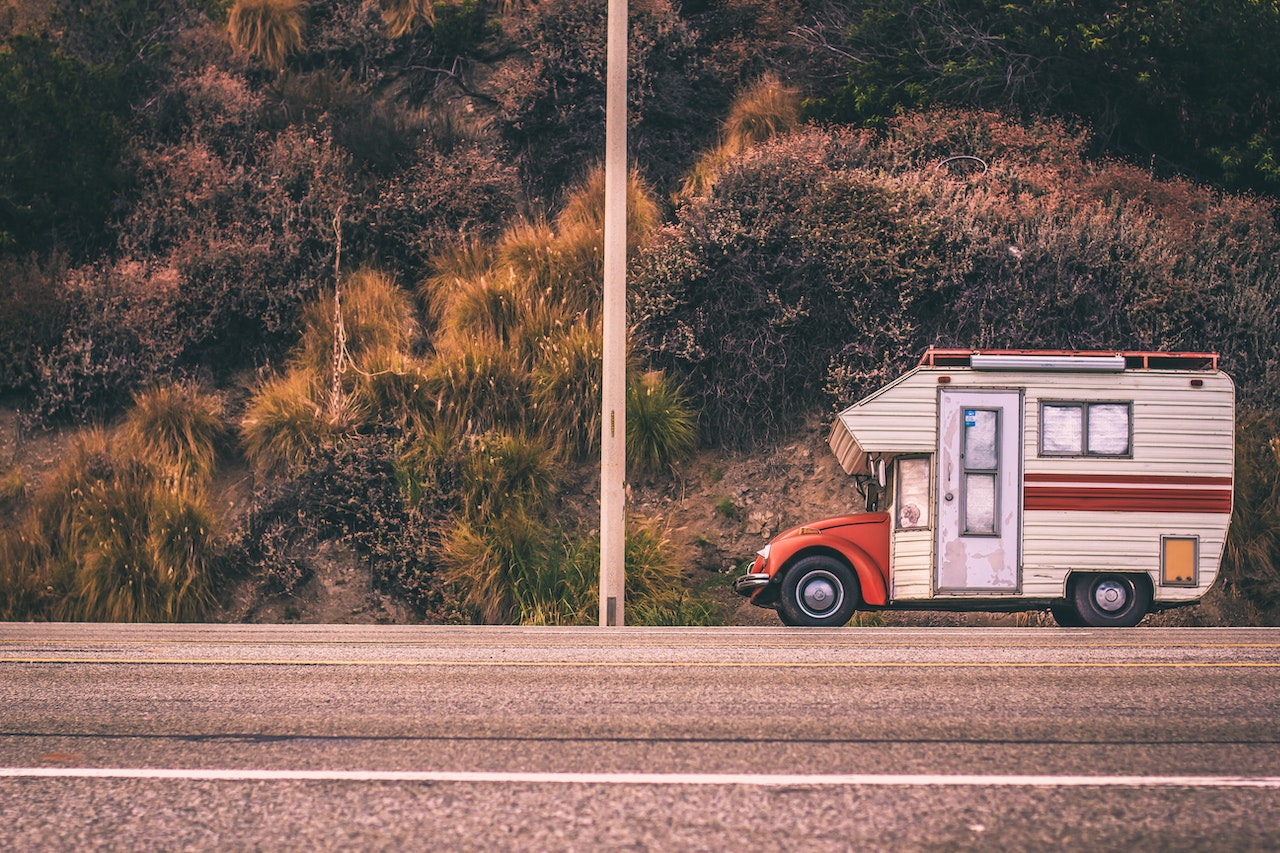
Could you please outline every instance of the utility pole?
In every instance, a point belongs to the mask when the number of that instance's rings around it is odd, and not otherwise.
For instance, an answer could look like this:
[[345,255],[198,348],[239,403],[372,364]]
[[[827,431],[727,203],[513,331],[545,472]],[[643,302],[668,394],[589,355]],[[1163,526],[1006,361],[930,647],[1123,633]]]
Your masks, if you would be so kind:
[[607,47],[604,251],[601,494],[600,627],[624,625],[625,558],[626,316],[626,216],[628,172],[626,148],[627,97],[626,93],[628,17],[627,0],[608,0]]

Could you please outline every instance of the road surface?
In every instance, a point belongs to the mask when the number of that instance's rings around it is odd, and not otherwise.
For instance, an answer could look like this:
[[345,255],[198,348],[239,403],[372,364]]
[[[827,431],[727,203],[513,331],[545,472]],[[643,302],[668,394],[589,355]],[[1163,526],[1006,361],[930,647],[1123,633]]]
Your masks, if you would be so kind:
[[0,625],[0,849],[772,850],[1064,848],[1086,850],[1280,849],[1280,629],[1241,629],[593,629],[322,626],[134,626]]

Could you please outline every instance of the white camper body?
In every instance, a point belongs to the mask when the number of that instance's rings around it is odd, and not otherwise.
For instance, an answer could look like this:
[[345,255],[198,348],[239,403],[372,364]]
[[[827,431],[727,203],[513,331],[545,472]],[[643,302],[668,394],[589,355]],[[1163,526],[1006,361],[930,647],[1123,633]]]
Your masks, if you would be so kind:
[[889,538],[886,601],[888,607],[1018,609],[1035,604],[1051,606],[1061,622],[1082,607],[1072,595],[1086,594],[1106,612],[1117,592],[1109,579],[1084,593],[1073,592],[1073,584],[1092,577],[1146,579],[1151,610],[1193,602],[1205,594],[1217,576],[1232,508],[1234,441],[1234,386],[1212,354],[930,350],[915,369],[839,414],[829,443],[848,474],[878,474],[883,463]]

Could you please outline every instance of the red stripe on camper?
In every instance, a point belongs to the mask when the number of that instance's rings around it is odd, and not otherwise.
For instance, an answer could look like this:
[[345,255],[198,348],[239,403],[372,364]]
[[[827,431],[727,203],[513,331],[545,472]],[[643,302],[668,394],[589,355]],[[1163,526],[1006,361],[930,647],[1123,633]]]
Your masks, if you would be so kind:
[[1124,475],[1102,474],[1063,475],[1057,474],[1026,474],[1024,489],[1024,509],[1077,511],[1230,513],[1232,506],[1232,479],[1228,477],[1198,477],[1159,475]]

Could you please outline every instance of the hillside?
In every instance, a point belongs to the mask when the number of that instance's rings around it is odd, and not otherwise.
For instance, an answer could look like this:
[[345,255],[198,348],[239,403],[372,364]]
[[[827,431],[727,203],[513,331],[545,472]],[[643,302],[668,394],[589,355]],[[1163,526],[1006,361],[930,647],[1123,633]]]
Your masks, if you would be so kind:
[[[594,623],[599,395],[604,23],[598,3],[408,0],[107,0],[94,6],[16,2],[0,20],[6,121],[0,134],[0,391],[6,402],[0,427],[0,618],[175,619]],[[1280,15],[1271,4],[1224,4],[1214,22],[1134,10],[1026,9],[982,2],[812,4],[787,0],[632,0],[631,22],[629,249],[632,336],[628,397],[630,619],[644,625],[768,621],[730,595],[727,580],[773,532],[860,505],[824,443],[830,413],[902,373],[928,345],[1217,351],[1238,386],[1237,506],[1221,588],[1197,609],[1160,618],[1213,624],[1273,621],[1280,612],[1280,249],[1273,108]]]

